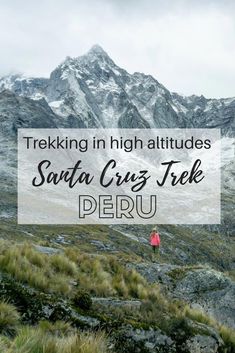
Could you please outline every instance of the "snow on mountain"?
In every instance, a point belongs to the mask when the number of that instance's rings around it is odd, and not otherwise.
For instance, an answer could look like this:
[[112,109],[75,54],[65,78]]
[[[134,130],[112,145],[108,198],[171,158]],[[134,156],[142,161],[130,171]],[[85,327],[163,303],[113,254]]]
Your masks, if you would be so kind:
[[141,73],[130,74],[122,68],[118,67],[103,49],[95,44],[86,55],[75,58],[68,57],[51,73],[50,78],[28,78],[18,75],[8,76],[0,79],[0,91],[8,89],[20,96],[24,96],[34,99],[45,98],[54,112],[63,118],[68,127],[96,127],[147,128],[202,127],[220,127],[224,135],[231,135],[235,127],[235,98],[219,99],[207,99],[203,96],[192,96],[186,97],[169,91],[152,76]]

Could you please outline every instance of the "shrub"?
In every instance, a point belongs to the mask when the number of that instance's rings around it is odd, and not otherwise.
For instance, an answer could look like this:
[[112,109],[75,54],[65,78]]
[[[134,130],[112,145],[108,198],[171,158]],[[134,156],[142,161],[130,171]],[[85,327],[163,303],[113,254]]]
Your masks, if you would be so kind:
[[176,341],[178,346],[181,346],[186,340],[188,338],[194,335],[195,334],[194,329],[190,324],[188,319],[182,316],[183,317],[176,317],[167,322],[167,333]]
[[81,291],[80,289],[75,295],[73,299],[74,304],[78,306],[79,307],[84,310],[88,310],[90,309],[92,305],[92,301],[91,297],[89,293],[85,291]]

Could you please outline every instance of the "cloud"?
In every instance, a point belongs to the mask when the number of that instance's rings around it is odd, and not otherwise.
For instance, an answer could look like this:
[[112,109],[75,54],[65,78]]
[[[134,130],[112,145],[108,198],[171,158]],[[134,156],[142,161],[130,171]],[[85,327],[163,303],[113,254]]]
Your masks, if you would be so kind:
[[234,44],[235,32],[235,7],[232,1],[211,0],[206,1],[182,0],[131,0],[127,1],[119,0],[108,1],[62,0],[21,1],[17,0],[7,1],[2,0],[0,4],[0,46],[1,50],[0,65],[0,74],[3,75],[12,71],[19,71],[28,75],[41,76],[47,76],[67,55],[75,57],[84,54],[93,44],[98,43],[105,49],[116,63],[130,72],[139,71],[151,74],[171,90],[186,94],[203,94],[208,97],[216,97],[235,96],[234,82],[235,78],[235,48]]

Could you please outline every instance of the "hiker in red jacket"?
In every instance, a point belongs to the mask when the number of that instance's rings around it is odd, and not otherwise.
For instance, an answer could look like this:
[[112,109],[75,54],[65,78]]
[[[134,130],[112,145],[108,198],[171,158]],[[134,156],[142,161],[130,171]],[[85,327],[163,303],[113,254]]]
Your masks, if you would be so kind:
[[160,237],[159,233],[158,233],[156,228],[153,228],[151,233],[150,236],[150,244],[152,247],[154,253],[156,253],[156,248],[159,252],[160,244]]

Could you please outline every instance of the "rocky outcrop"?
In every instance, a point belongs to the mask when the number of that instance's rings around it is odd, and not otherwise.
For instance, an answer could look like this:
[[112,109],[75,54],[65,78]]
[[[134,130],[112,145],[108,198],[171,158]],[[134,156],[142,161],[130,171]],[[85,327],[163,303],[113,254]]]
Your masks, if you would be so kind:
[[[141,322],[125,323],[120,320],[114,313],[110,316],[102,316],[99,311],[97,314],[95,309],[81,310],[75,307],[73,302],[69,298],[63,299],[53,294],[45,294],[19,282],[15,282],[12,277],[6,274],[0,273],[0,300],[8,300],[8,302],[14,304],[21,315],[21,321],[25,324],[35,325],[41,320],[47,320],[51,322],[62,321],[70,322],[72,326],[86,330],[93,330],[102,329],[108,332],[116,353],[198,353],[222,353],[227,352],[223,341],[216,330],[209,326],[186,319],[178,319],[169,323],[164,331],[156,327],[152,327]],[[92,303],[107,307],[115,307],[124,309],[128,307],[132,310],[136,310],[141,306],[141,301],[137,300],[123,300],[112,298],[93,298]]]
[[155,352],[164,353],[176,353],[176,346],[174,341],[169,337],[159,330],[153,329],[148,330],[140,329],[135,329],[130,326],[123,326],[118,332],[115,336],[116,340],[115,348],[118,353],[157,353]]
[[235,284],[223,274],[210,269],[198,269],[188,271],[182,279],[177,282],[174,291],[174,295],[179,297],[204,310],[210,315],[215,318],[220,322],[235,328],[235,304],[234,300],[235,296]]
[[56,128],[58,121],[56,116],[48,105],[45,99],[38,100],[34,100],[24,97],[18,96],[14,93],[8,90],[6,90],[0,93],[0,112],[1,134],[14,137],[17,133],[17,128]]
[[126,308],[130,308],[134,310],[140,308],[142,302],[140,301],[142,300],[124,300],[112,298],[98,298],[94,297],[93,299],[93,303],[97,303],[102,306],[109,307],[114,307],[119,308],[117,307]]
[[191,353],[212,353],[219,352],[219,349],[220,347],[218,343],[213,337],[209,336],[195,335],[195,336],[186,341],[185,348],[185,350],[190,352]]
[[42,320],[48,320],[53,322],[58,321],[67,321],[77,327],[89,329],[101,326],[100,325],[100,321],[96,318],[83,314],[74,308],[68,299],[64,299],[52,294],[46,294],[14,280],[11,276],[0,273],[0,300],[6,300],[16,306],[21,315],[23,323],[34,325],[35,324]]
[[[216,318],[218,321],[231,327],[235,327],[235,305],[234,301],[235,293],[235,283],[221,272],[201,266],[179,266],[167,264],[145,264],[144,263],[134,265],[134,268],[144,276],[149,283],[160,283],[167,289],[169,294],[174,298],[178,298],[187,302],[193,307],[206,312],[211,316]],[[133,267],[131,263],[130,267]]]
[[115,346],[117,353],[193,353],[218,353],[223,352],[225,346],[223,341],[215,330],[203,324],[195,324],[189,320],[179,327],[174,326],[171,332],[167,333],[167,334],[158,329],[151,328],[147,329],[139,328],[134,328],[130,326],[124,326],[119,329],[115,335]]

